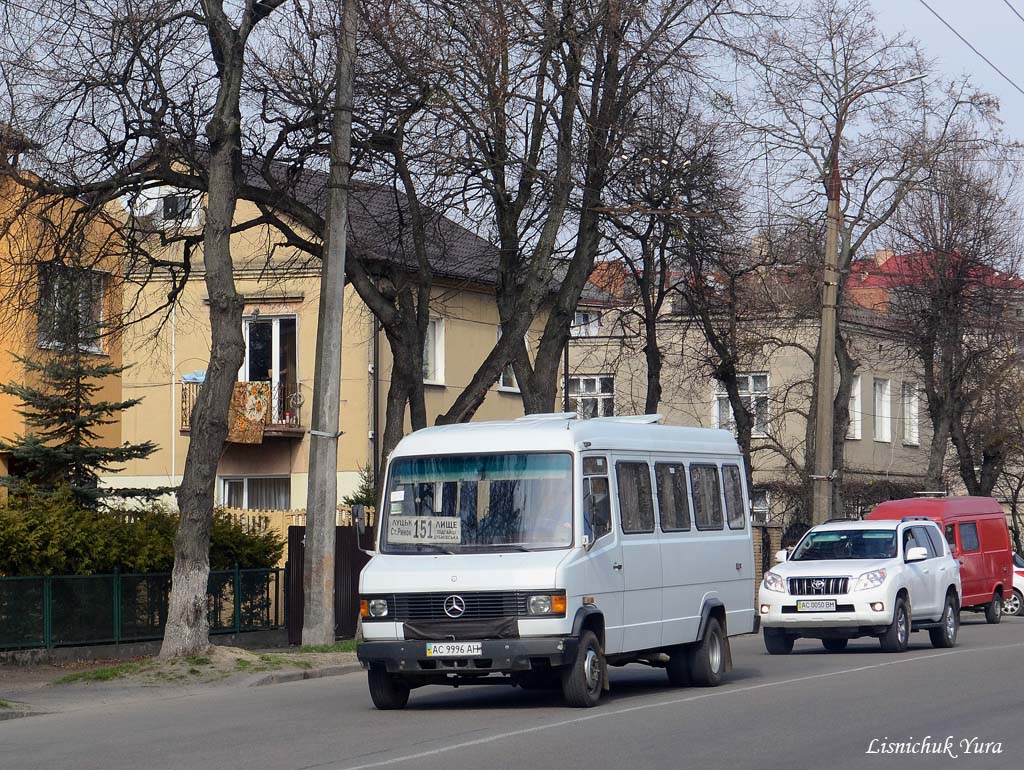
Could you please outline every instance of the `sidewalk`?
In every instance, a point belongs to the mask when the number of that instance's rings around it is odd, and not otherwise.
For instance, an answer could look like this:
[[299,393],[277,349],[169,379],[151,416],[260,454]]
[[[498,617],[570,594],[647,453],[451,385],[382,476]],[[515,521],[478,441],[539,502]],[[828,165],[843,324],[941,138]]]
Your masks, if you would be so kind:
[[106,705],[186,696],[223,688],[262,686],[297,680],[340,675],[361,671],[350,643],[341,643],[321,652],[300,648],[285,648],[253,651],[232,647],[214,646],[208,654],[170,661],[161,661],[153,657],[143,657],[125,661],[97,661],[68,665],[0,666],[0,721],[24,716],[69,711]]

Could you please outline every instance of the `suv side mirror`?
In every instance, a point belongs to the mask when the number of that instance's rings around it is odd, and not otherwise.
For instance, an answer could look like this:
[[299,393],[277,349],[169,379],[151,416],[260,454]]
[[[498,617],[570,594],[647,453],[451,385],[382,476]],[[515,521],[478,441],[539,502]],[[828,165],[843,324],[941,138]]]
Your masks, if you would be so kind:
[[907,563],[921,561],[928,558],[928,553],[926,547],[916,546],[908,549],[905,560]]
[[365,506],[361,504],[356,504],[352,506],[351,516],[352,514],[352,520],[356,527],[359,535],[363,535],[366,530],[366,515]]
[[782,563],[787,561],[789,555],[787,549],[783,549],[778,551],[775,555],[775,559],[776,563]]

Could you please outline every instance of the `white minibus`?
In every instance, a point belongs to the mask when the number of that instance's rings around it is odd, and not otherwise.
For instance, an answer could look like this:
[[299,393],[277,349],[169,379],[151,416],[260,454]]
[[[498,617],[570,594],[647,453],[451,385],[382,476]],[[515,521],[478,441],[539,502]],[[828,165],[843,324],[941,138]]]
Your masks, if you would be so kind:
[[389,459],[377,524],[377,550],[360,575],[361,636],[356,653],[367,670],[371,700],[380,709],[404,708],[411,689],[430,684],[454,685],[504,683],[530,688],[559,688],[571,706],[593,707],[608,687],[608,667],[637,663],[666,668],[671,685],[716,686],[731,663],[729,636],[755,631],[754,570],[748,493],[741,454],[732,435],[726,431],[661,425],[657,415],[579,419],[567,413],[427,428],[403,438]]

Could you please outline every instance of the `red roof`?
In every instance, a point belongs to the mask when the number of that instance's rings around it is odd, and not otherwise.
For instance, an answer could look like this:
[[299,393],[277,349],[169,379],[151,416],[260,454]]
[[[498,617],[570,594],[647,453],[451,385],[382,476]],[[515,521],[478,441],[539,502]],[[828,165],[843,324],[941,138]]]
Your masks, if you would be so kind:
[[[934,275],[939,264],[933,252],[918,252],[909,254],[882,256],[883,261],[873,258],[857,260],[852,263],[850,273],[850,285],[887,289],[918,285]],[[1024,290],[1024,281],[1020,276],[980,264],[973,264],[966,268],[966,277],[973,283],[989,287],[1010,290]],[[955,254],[944,263],[951,272],[958,269],[959,256]]]

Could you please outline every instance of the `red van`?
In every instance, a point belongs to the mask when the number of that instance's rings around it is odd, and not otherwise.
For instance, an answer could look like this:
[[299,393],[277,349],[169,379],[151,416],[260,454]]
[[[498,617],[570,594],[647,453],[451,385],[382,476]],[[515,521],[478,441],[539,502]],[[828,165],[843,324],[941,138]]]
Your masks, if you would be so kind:
[[1010,596],[1012,590],[1013,560],[1005,512],[994,498],[965,496],[908,499],[883,502],[868,515],[867,519],[902,519],[909,516],[921,516],[935,521],[944,532],[951,551],[960,564],[963,597],[962,607],[984,612],[988,623],[998,623],[1001,618],[1004,598]]

